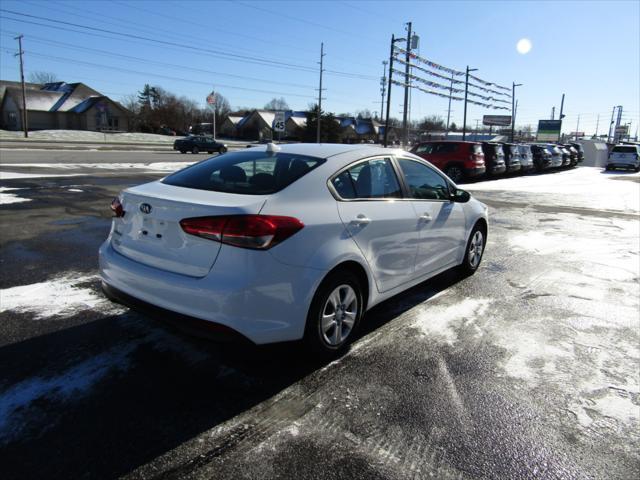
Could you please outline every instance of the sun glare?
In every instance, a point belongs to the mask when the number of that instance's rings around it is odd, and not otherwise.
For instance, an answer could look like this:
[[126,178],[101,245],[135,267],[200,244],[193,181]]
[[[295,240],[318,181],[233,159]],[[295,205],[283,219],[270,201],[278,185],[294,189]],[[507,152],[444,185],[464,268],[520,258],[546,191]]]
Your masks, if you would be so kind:
[[521,38],[517,43],[516,48],[518,52],[519,53],[523,55],[528,53],[531,49],[532,48],[532,44],[530,40],[526,38]]

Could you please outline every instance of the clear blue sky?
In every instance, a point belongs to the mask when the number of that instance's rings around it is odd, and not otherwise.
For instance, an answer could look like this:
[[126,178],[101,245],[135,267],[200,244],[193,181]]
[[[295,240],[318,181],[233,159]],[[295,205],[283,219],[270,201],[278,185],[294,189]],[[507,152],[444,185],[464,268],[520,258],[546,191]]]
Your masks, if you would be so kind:
[[[87,26],[90,30],[0,11],[0,79],[18,80],[15,33],[23,33],[26,71],[50,71],[66,82],[83,82],[116,99],[139,90],[147,82],[202,102],[213,87],[229,99],[233,107],[261,107],[273,97],[284,97],[293,109],[305,109],[317,95],[320,41],[325,43],[325,108],[336,113],[380,109],[379,79],[383,60],[388,59],[391,34],[404,35],[404,23],[411,20],[421,40],[419,55],[460,71],[468,64],[479,69],[477,76],[509,87],[512,81],[525,84],[516,91],[519,104],[517,123],[537,125],[537,119],[549,118],[553,105],[559,110],[561,94],[566,92],[564,132],[574,131],[580,114],[580,131],[593,132],[600,113],[600,134],[607,129],[613,105],[624,105],[623,123],[631,121],[633,134],[640,123],[640,1],[500,2],[477,1],[419,2],[354,1],[238,1],[58,1],[2,0],[1,9]],[[435,114],[446,117],[447,99],[416,92],[412,96],[411,118],[416,119]],[[488,114],[502,112],[469,105],[468,125]],[[125,38],[95,29],[102,29],[194,47],[190,49],[141,39]],[[400,117],[402,93],[398,86],[392,92],[392,114]],[[516,42],[523,37],[531,40],[534,48],[524,56],[516,51]],[[453,102],[453,120],[462,123],[462,102]]]

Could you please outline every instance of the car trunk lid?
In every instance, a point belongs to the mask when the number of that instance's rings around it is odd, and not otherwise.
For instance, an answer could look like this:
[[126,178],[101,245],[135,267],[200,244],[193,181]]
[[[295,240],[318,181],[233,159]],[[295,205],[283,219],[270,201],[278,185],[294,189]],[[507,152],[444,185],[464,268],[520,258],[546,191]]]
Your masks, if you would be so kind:
[[258,214],[268,197],[261,195],[247,195],[199,190],[153,182],[126,190],[119,196],[125,213],[121,218],[114,218],[112,241],[113,248],[120,254],[143,264],[171,272],[196,277],[203,277],[210,271],[214,264],[221,247],[220,243],[188,234],[182,229],[179,222],[186,218],[225,215]]

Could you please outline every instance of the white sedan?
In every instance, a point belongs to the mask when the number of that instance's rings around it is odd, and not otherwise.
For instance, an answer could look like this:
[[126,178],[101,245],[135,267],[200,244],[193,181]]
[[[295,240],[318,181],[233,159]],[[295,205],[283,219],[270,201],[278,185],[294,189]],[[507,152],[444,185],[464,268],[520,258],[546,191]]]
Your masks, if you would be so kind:
[[426,161],[405,151],[358,145],[311,144],[267,145],[216,156],[188,167],[161,180],[126,189],[111,203],[114,216],[109,236],[99,250],[100,270],[105,292],[113,299],[132,299],[230,329],[258,344],[303,339],[319,353],[332,354],[346,347],[365,312],[382,301],[456,265],[468,274],[474,273],[480,264],[487,237],[487,207],[459,188],[439,170]]

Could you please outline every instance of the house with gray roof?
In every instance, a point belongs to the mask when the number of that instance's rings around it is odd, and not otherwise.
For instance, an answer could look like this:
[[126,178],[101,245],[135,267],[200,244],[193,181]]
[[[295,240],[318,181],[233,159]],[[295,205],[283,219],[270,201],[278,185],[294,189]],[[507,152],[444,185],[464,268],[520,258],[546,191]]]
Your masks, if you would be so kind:
[[[59,129],[104,131],[127,131],[129,113],[123,106],[82,83],[55,82],[42,85],[26,84],[26,99],[27,122],[29,130]],[[22,130],[23,112],[22,90],[19,82],[0,81],[0,128],[11,130]]]

